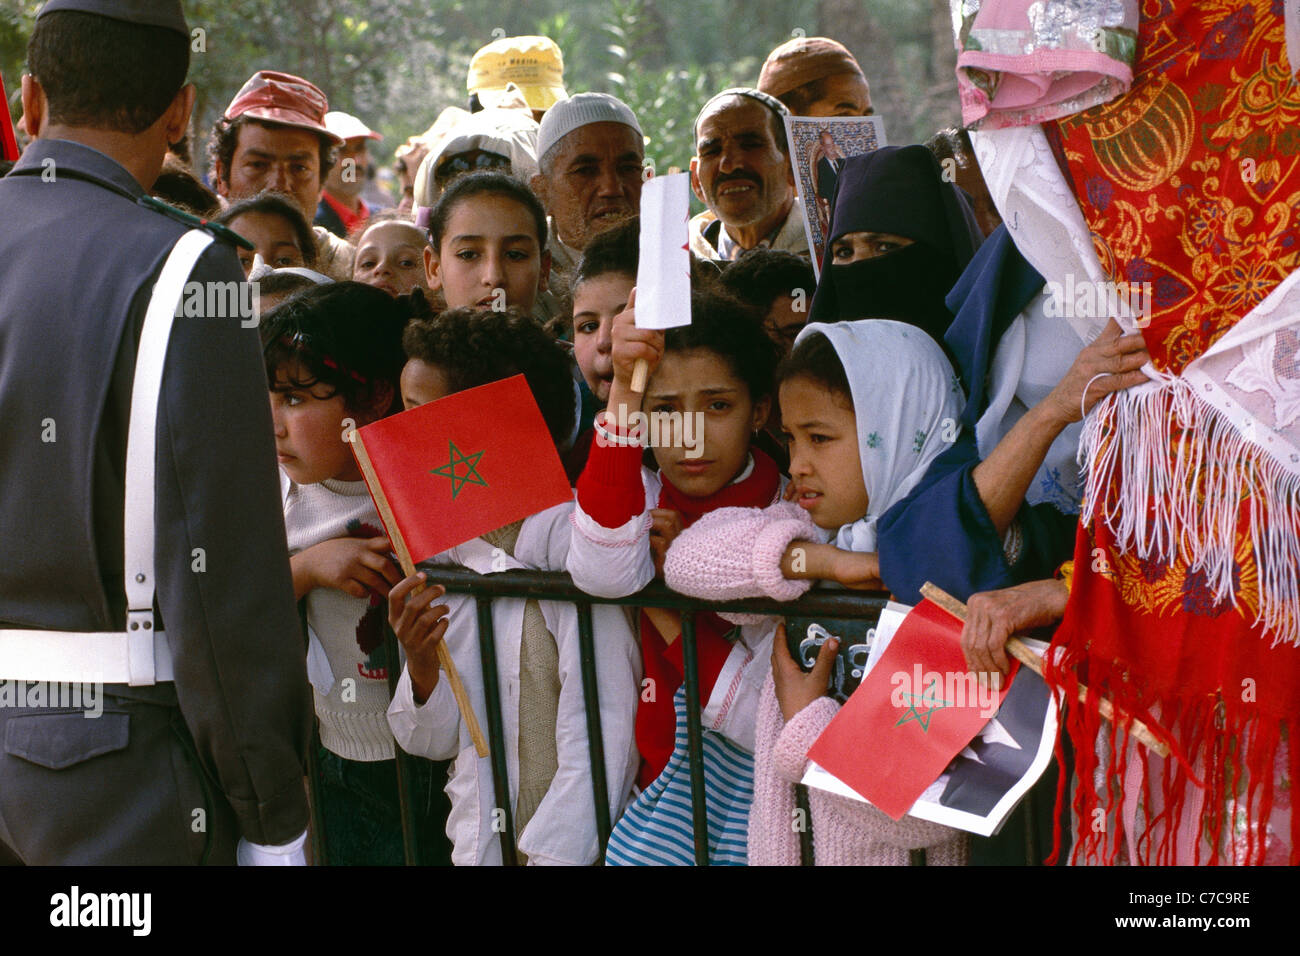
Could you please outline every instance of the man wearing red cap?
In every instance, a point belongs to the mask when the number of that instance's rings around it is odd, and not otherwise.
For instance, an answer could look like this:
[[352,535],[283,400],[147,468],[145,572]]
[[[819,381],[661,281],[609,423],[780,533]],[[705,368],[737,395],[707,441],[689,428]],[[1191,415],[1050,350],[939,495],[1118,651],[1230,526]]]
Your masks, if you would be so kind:
[[[215,190],[228,201],[249,198],[267,189],[284,193],[291,197],[309,221],[315,216],[325,177],[336,162],[338,148],[345,140],[329,130],[324,120],[329,105],[323,92],[309,81],[289,74],[266,70],[254,74],[242,87],[214,128],[209,147]],[[346,241],[317,226],[318,268],[335,279],[351,278],[353,249]]]

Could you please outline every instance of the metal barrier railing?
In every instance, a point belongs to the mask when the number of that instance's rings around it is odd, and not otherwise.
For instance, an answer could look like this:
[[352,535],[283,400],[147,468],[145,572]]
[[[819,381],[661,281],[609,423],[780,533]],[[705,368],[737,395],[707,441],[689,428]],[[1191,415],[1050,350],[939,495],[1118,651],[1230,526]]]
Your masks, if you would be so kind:
[[[467,594],[475,598],[495,801],[503,820],[499,832],[503,863],[514,866],[518,862],[505,759],[505,745],[491,601],[501,598],[565,601],[576,605],[582,682],[593,793],[601,862],[611,831],[611,824],[595,662],[595,638],[592,622],[592,604],[661,608],[681,612],[685,694],[695,863],[708,866],[708,831],[695,615],[702,611],[742,612],[788,616],[875,620],[889,599],[885,593],[841,590],[813,590],[794,603],[762,598],[707,603],[678,594],[657,581],[635,594],[619,598],[594,597],[576,588],[566,573],[517,570],[483,575],[464,568],[427,564],[421,566],[431,584],[442,584],[449,594]],[[420,864],[410,786],[413,762],[419,759],[395,747],[404,850],[407,866]],[[396,638],[387,630],[390,693],[394,691],[400,675]],[[321,821],[313,814],[313,847],[317,861],[328,861],[326,834],[318,828]],[[805,865],[812,863],[811,838],[806,834],[800,853]],[[309,778],[314,788],[317,779],[314,771]]]

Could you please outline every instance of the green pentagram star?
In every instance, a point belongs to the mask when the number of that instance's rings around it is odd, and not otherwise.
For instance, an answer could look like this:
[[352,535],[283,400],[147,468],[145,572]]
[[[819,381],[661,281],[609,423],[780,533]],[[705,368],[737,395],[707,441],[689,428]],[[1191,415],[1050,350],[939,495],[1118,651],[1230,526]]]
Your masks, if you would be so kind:
[[[452,498],[455,499],[465,484],[471,483],[487,487],[487,483],[476,470],[478,463],[484,452],[480,451],[467,456],[460,452],[453,442],[449,442],[450,448],[450,459],[448,463],[437,468],[429,470],[431,474],[439,475],[450,479],[452,483]],[[469,470],[463,474],[457,474],[457,465],[464,463]]]
[[920,724],[923,732],[928,732],[928,724],[935,711],[953,706],[953,702],[942,699],[938,694],[937,689],[939,683],[936,679],[922,695],[906,694],[902,695],[911,701],[911,705],[895,725],[896,728],[913,719]]

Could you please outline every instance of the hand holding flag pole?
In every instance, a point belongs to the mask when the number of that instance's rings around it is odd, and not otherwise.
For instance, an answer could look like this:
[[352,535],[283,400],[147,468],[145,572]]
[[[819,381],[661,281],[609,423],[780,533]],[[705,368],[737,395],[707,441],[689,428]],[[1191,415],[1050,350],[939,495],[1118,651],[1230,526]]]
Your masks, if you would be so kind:
[[637,359],[633,371],[633,375],[630,383],[630,387],[632,391],[638,394],[644,394],[647,380],[649,367],[648,362],[644,359]]
[[[921,595],[964,623],[967,616],[967,609],[965,604],[927,580],[920,589]],[[1039,675],[1043,677],[1043,659],[1018,638],[1012,636],[1006,643],[1006,652]],[[1130,732],[1134,738],[1161,757],[1169,757],[1169,747],[1157,738],[1143,722],[1132,718],[1130,722]],[[1116,723],[1115,707],[1108,698],[1100,700],[1099,713],[1106,720]],[[1081,683],[1078,688],[1078,697],[1081,702],[1085,701],[1088,691]]]
[[[410,577],[416,573],[416,568],[388,501],[382,490],[363,440],[359,434],[354,434],[353,447],[357,459],[394,548],[404,575]],[[453,692],[461,717],[465,722],[478,757],[489,757],[488,743],[476,718],[472,704],[465,689],[445,641],[439,641],[437,647],[439,662]],[[425,585],[420,585],[411,592],[416,595],[425,589]]]
[[[408,578],[416,573],[415,563],[440,555],[489,533],[552,507],[572,503],[572,492],[546,422],[522,373],[507,378],[464,390],[387,417],[356,430],[347,437],[403,571]],[[461,717],[480,758],[491,753],[445,640],[438,642],[437,659],[455,696]],[[484,575],[498,570],[495,552],[490,566],[476,565],[475,570]],[[474,565],[478,551],[471,550],[466,562]],[[488,705],[487,717],[495,723],[494,710]],[[487,706],[488,689],[485,682],[483,706]]]
[[[632,377],[629,384],[631,391],[638,395],[644,395],[649,371],[649,364],[646,359],[640,358],[634,362]],[[636,286],[634,286],[630,292],[626,308],[635,311]]]

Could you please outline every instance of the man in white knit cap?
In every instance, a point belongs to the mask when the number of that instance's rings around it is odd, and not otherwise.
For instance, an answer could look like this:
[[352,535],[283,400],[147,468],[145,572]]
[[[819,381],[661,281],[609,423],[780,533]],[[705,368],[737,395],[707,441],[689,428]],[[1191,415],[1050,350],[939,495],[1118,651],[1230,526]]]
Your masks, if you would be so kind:
[[643,180],[644,139],[640,125],[630,107],[612,95],[591,92],[578,94],[549,108],[541,123],[538,145],[540,172],[531,179],[531,187],[548,211],[551,221],[552,270],[563,273],[571,273],[590,237],[638,214]]

